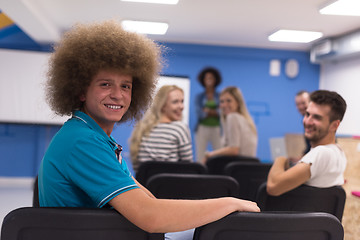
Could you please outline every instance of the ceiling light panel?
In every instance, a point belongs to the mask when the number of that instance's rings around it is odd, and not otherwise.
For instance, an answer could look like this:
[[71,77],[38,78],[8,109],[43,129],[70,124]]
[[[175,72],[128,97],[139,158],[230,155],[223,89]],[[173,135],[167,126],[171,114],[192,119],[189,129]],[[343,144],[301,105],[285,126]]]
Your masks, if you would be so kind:
[[122,22],[122,26],[125,30],[138,33],[145,34],[164,35],[167,31],[168,27],[168,23],[154,22],[139,21],[127,20],[123,20]]
[[313,41],[323,36],[324,35],[320,32],[304,31],[292,30],[279,30],[268,37],[269,41],[284,42],[288,42],[307,43]]
[[319,11],[321,14],[334,15],[355,16],[360,16],[360,1],[358,0],[339,0],[330,4],[323,8]]
[[173,5],[178,4],[179,0],[122,0],[120,1],[127,2],[134,2],[147,3],[164,4],[171,4]]

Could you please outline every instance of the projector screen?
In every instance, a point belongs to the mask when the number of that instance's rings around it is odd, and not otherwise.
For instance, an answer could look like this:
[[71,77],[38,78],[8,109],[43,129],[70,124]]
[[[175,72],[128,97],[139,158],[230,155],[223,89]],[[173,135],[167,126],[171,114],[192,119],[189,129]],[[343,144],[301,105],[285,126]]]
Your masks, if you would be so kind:
[[[68,116],[62,117],[55,115],[47,104],[45,100],[44,84],[46,80],[47,63],[50,53],[28,51],[8,50],[0,49],[0,122],[9,123],[34,124],[40,124],[61,125],[69,118]],[[190,80],[186,77],[161,76],[159,80],[159,87],[166,84],[175,84],[182,88],[185,96],[184,120],[187,124],[189,119]]]

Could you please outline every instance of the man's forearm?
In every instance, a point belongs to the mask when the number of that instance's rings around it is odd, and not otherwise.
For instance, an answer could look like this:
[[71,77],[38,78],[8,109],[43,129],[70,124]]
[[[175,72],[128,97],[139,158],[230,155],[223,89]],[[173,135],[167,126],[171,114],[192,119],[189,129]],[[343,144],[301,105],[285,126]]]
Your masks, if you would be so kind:
[[267,183],[267,190],[268,194],[276,196],[280,195],[299,186],[307,181],[311,177],[310,164],[300,163],[288,169],[289,165],[287,158],[283,157],[276,159],[272,167],[269,172]]

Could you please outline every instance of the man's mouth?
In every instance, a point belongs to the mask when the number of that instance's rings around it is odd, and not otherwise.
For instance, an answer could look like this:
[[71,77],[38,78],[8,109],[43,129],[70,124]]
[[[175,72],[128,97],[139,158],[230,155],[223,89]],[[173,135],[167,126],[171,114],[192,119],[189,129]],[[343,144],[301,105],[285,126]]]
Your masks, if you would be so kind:
[[106,107],[111,109],[115,110],[123,108],[122,106],[118,105],[113,105],[105,104]]
[[305,127],[305,132],[308,133],[314,132],[316,130],[312,127]]

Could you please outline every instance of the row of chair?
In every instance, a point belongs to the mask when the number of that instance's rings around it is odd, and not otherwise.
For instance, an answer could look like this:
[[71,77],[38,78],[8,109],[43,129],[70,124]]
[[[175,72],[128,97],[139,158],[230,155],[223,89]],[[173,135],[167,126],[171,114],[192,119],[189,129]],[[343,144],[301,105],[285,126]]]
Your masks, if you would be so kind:
[[341,222],[345,203],[346,195],[344,190],[341,186],[337,186],[328,188],[319,188],[303,185],[278,197],[268,195],[266,189],[266,179],[272,164],[266,164],[254,161],[242,161],[238,159],[228,163],[224,168],[223,175],[209,175],[204,166],[196,163],[150,162],[146,162],[138,169],[148,173],[145,185],[157,198],[186,199],[192,199],[209,198],[225,196],[232,196],[257,202],[262,211],[305,211],[326,212],[335,215]]
[[[337,186],[328,188],[317,188],[303,185],[278,197],[268,195],[266,189],[266,179],[268,171],[271,165],[252,162],[234,162],[228,164],[225,172],[229,175],[211,175],[202,173],[200,174],[166,173],[154,174],[147,182],[146,186],[156,197],[166,199],[203,199],[230,196],[256,201],[262,211],[303,211],[326,212],[335,215],[341,222],[344,209],[346,194],[344,190],[341,186]],[[197,164],[186,163],[182,164],[158,162],[148,162],[147,166],[156,166],[150,172],[154,173],[168,170],[170,169],[156,168],[159,166],[171,166],[172,170],[182,170],[190,172],[193,166],[199,168]],[[33,207],[39,207],[38,201],[37,178],[35,179],[34,190]]]
[[[132,239],[141,240],[164,240],[164,234],[147,233],[134,225],[121,215],[112,209],[51,208],[38,208],[27,207],[14,210],[7,215],[4,219],[1,231],[1,240],[46,240],[50,239],[55,240],[77,240],[81,239],[94,240],[99,240],[103,239],[112,240]],[[312,240],[342,240],[344,236],[344,230],[339,220],[330,214],[326,213],[279,213],[263,212],[259,213],[237,212],[229,215],[219,220],[195,229],[194,240],[236,240],[240,239],[245,240],[260,240],[264,239],[271,240],[301,240],[305,239]]]
[[159,173],[181,173],[204,174],[204,173],[211,174],[215,174],[220,175],[225,173],[225,168],[229,163],[236,162],[247,162],[260,163],[259,159],[254,157],[238,156],[215,156],[208,159],[205,166],[199,163],[189,162],[170,162],[150,161],[141,163],[136,173],[136,178],[141,184],[146,185],[146,181],[153,175]]
[[[234,213],[220,220],[196,229],[194,240],[211,239],[308,239],[343,239],[343,230],[341,221],[345,200],[345,193],[341,186],[327,189],[320,189],[307,186],[302,186],[279,197],[268,196],[266,192],[266,182],[261,181],[268,171],[271,165],[260,174],[257,180],[253,180],[245,184],[239,184],[243,180],[231,177],[231,172],[238,172],[232,169],[231,165],[259,166],[264,164],[254,162],[240,163],[228,163],[223,172],[229,175],[210,175],[206,170],[194,174],[184,165],[180,165],[188,172],[184,174],[174,173],[167,173],[159,174],[158,170],[151,169],[152,175],[147,181],[147,188],[159,198],[196,199],[230,196],[240,197],[241,185],[244,189],[253,182],[255,187],[260,184],[258,191],[252,191],[251,196],[255,199],[262,210],[262,213]],[[106,209],[49,208],[22,208],[13,211],[6,216],[3,222],[1,240],[52,239],[99,239],[163,239],[164,234],[149,234],[136,227],[115,211]],[[170,164],[176,173],[180,168],[175,164]],[[248,178],[244,176],[252,170],[247,170],[241,177]]]
[[[232,177],[223,175],[191,174],[164,173],[155,175],[149,179],[147,187],[157,198],[170,199],[203,199],[230,196],[235,197],[239,197],[239,183]],[[336,186],[328,188],[319,188],[303,185],[293,190],[276,197],[268,195],[266,188],[266,182],[263,182],[258,189],[255,200],[262,211],[290,211],[313,212],[324,212],[332,214],[341,221],[344,209],[346,195],[344,189],[340,186]]]
[[[202,189],[203,198],[208,198],[220,196],[232,196],[244,199],[255,201],[256,193],[258,188],[262,182],[266,181],[267,174],[272,164],[266,164],[260,163],[256,158],[236,157],[231,157],[225,156],[223,159],[219,158],[213,158],[209,160],[210,164],[210,168],[198,163],[190,162],[171,162],[149,161],[141,164],[136,174],[136,178],[140,183],[148,188],[158,197],[163,198],[187,198],[191,199],[198,198],[199,193],[198,189]],[[33,206],[38,207],[38,186],[36,177],[34,187]],[[224,172],[228,177],[222,175],[210,174],[216,171],[210,171],[212,166],[216,166],[220,168],[224,168]],[[153,177],[164,173],[172,173],[185,174],[189,175],[172,177],[171,176]],[[206,191],[211,186],[213,192]],[[184,187],[187,191],[181,191]],[[180,184],[176,185],[179,180]],[[166,190],[158,188],[166,188]]]
[[[262,182],[266,181],[267,174],[272,164],[262,164],[259,159],[251,157],[237,156],[217,156],[209,159],[206,166],[193,162],[169,162],[151,161],[143,162],[139,167],[136,173],[136,179],[144,186],[148,187],[149,183],[148,182],[151,177],[158,174],[163,173],[200,174],[225,174],[235,179],[239,184],[234,183],[233,179],[228,178],[224,180],[229,189],[230,193],[235,192],[230,196],[235,196],[244,199],[255,201],[256,193],[258,188]],[[34,185],[33,206],[39,207],[38,190],[38,182],[36,177]],[[159,194],[156,185],[161,180],[157,179],[152,180],[151,187],[154,192]],[[187,181],[188,185],[192,185],[190,181],[196,181],[194,176],[190,178],[183,177],[183,181]],[[168,191],[169,196],[171,196],[173,190],[169,188]],[[220,181],[214,177],[213,184],[219,181],[218,186]],[[175,184],[175,180],[173,179],[171,184]],[[233,188],[237,187],[238,190],[231,190]],[[191,197],[190,192],[186,197]],[[186,190],[189,192],[191,187]],[[208,176],[207,179],[210,181]]]
[[[221,176],[226,175],[231,177],[237,181],[238,185],[238,190],[237,197],[244,199],[255,201],[257,190],[261,183],[266,181],[268,173],[271,167],[271,164],[262,163],[254,158],[249,158],[249,161],[240,157],[233,158],[226,156],[220,166],[218,159],[221,158],[212,158],[217,160],[210,161],[210,166],[218,166],[219,169],[222,168],[221,175],[214,171],[208,171],[212,169],[198,163],[182,162],[163,162],[153,161],[145,162],[140,165],[135,177],[143,186],[149,187],[149,181],[152,176],[163,173],[193,174],[200,175],[209,174],[207,175]],[[190,181],[196,181],[194,176]],[[182,181],[186,181],[184,176]],[[229,187],[233,185],[235,184],[230,184]],[[228,182],[230,180],[223,180]],[[172,183],[174,183],[173,179]]]

